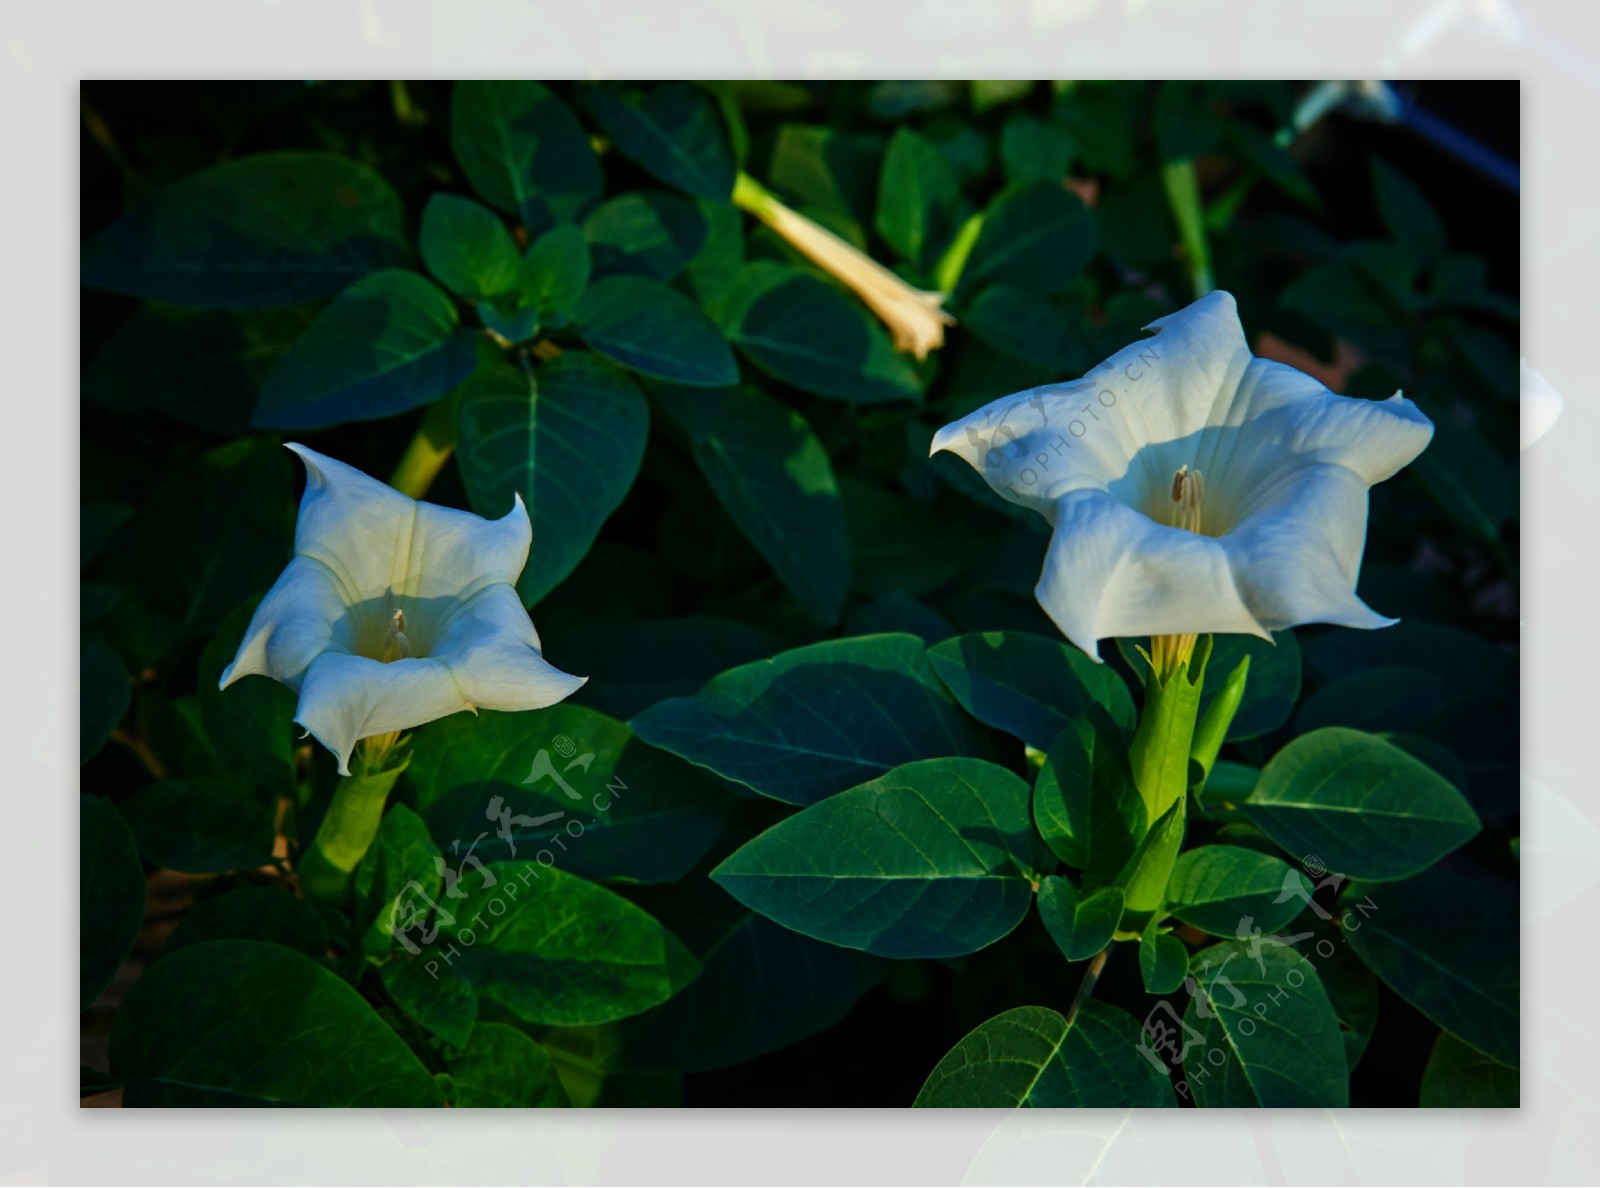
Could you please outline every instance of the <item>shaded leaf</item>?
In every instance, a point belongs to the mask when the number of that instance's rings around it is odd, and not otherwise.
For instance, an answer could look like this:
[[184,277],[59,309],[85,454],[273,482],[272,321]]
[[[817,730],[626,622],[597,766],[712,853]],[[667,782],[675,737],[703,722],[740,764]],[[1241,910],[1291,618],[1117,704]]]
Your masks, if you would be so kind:
[[736,166],[716,102],[701,89],[680,82],[655,86],[641,96],[621,93],[607,86],[585,90],[584,103],[614,141],[618,150],[661,180],[674,187],[707,199],[726,199],[733,188]]
[[451,142],[457,158],[476,192],[494,208],[519,216],[531,235],[539,235],[557,223],[576,221],[601,192],[603,183],[599,163],[581,125],[569,110],[541,84],[530,81],[461,81],[455,85],[452,101]]
[[499,217],[476,201],[445,193],[435,193],[423,211],[419,244],[423,260],[432,274],[451,291],[470,301],[482,301],[505,294],[517,286],[521,263],[515,242]]
[[723,335],[689,298],[650,278],[638,276],[612,276],[590,285],[572,316],[585,343],[596,352],[621,365],[656,379],[697,387],[716,387],[737,383],[739,368]]
[[143,922],[146,895],[144,873],[132,835],[112,802],[80,793],[79,841],[80,853],[79,955],[80,1009],[86,1009],[106,989],[133,946]]

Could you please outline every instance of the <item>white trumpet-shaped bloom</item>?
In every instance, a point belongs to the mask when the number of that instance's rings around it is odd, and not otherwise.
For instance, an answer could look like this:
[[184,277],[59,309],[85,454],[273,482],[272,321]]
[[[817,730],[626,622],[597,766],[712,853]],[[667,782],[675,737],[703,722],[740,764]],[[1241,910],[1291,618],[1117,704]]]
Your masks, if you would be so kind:
[[1098,660],[1097,641],[1109,637],[1268,632],[1311,622],[1373,629],[1395,622],[1370,610],[1355,594],[1367,527],[1368,489],[1410,463],[1432,439],[1433,423],[1400,394],[1381,402],[1340,396],[1293,367],[1252,356],[1230,295],[1218,290],[1146,327],[1159,332],[1119,351],[1077,381],[1043,386],[999,399],[939,431],[931,447],[961,455],[1004,498],[1040,512],[1055,528],[1035,595],[1067,638]]
[[542,659],[540,640],[514,587],[530,553],[531,521],[519,496],[511,511],[497,521],[412,499],[355,469],[297,444],[289,445],[307,467],[307,485],[300,506],[292,561],[258,606],[233,661],[220,677],[222,689],[245,675],[264,674],[294,689],[299,698],[295,720],[337,756],[340,774],[348,775],[350,754],[361,739],[403,730],[464,710],[530,710],[554,704],[574,692],[586,680],[563,673]]

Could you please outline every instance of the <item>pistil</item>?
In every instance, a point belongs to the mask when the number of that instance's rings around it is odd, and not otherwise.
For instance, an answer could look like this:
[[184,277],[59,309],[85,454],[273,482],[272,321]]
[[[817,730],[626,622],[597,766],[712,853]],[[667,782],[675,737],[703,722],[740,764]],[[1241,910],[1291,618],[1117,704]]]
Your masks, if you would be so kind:
[[393,613],[388,626],[381,657],[382,663],[389,663],[399,659],[410,658],[412,654],[409,638],[406,633],[406,623],[404,612],[397,608]]

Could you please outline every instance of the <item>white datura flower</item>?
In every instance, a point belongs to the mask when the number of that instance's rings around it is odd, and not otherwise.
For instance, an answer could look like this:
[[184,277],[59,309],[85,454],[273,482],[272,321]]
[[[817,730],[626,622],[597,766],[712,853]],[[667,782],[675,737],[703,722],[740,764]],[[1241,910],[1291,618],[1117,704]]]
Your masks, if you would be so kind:
[[361,739],[404,730],[465,710],[527,711],[560,702],[586,681],[562,672],[543,660],[539,638],[514,587],[530,553],[531,521],[519,496],[510,512],[498,521],[412,499],[347,465],[291,442],[308,471],[294,541],[295,556],[257,608],[232,664],[221,674],[222,689],[246,675],[266,674],[299,694],[295,720],[337,757],[340,775],[348,775],[351,752]]
[[954,451],[980,472],[998,495],[1042,514],[1055,529],[1035,596],[1066,637],[1098,661],[1097,640],[1114,637],[1242,633],[1266,638],[1269,632],[1312,622],[1373,629],[1396,622],[1372,611],[1354,594],[1365,541],[1369,489],[1411,462],[1430,442],[1434,425],[1398,393],[1384,402],[1342,397],[1293,367],[1252,356],[1230,295],[1218,290],[1146,327],[1160,332],[1122,349],[1077,381],[1047,385],[999,399],[939,431],[931,449]]

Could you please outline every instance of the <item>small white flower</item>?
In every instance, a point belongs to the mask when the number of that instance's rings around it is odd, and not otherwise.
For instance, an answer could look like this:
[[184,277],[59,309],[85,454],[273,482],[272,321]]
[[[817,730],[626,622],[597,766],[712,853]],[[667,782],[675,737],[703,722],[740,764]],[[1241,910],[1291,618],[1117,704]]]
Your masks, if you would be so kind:
[[1076,382],[1048,385],[1002,398],[939,431],[931,447],[961,455],[1005,499],[1038,510],[1055,528],[1035,596],[1066,637],[1098,660],[1097,640],[1111,637],[1243,633],[1258,635],[1310,622],[1372,629],[1394,623],[1370,610],[1354,593],[1365,541],[1369,487],[1392,476],[1421,452],[1433,435],[1432,422],[1400,394],[1381,402],[1341,397],[1297,369],[1251,355],[1230,294],[1218,290],[1150,325],[1160,333],[1124,348]]
[[337,756],[340,774],[348,775],[350,754],[360,739],[401,731],[466,709],[529,710],[552,705],[574,692],[586,680],[560,672],[543,659],[537,634],[513,586],[530,554],[531,521],[519,496],[509,513],[498,521],[412,499],[346,465],[291,442],[308,473],[295,536],[295,556],[258,606],[232,664],[222,673],[220,687],[253,673],[281,681],[300,695],[295,720]]

